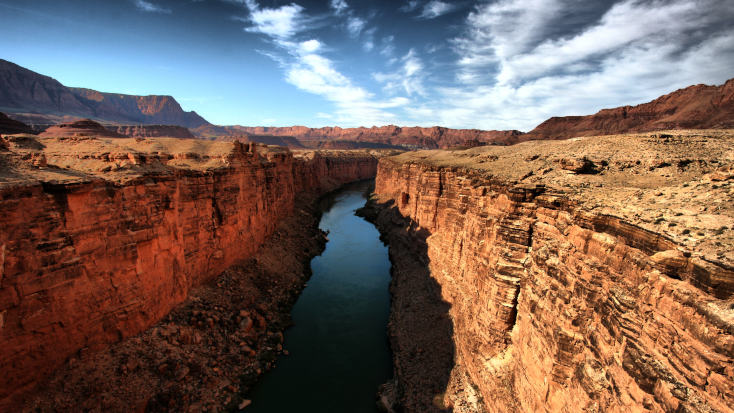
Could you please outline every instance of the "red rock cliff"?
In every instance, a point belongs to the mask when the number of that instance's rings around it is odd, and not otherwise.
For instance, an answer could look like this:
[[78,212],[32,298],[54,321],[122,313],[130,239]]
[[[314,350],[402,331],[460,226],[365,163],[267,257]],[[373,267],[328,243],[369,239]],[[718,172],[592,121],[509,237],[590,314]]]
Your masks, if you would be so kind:
[[297,159],[288,151],[256,144],[220,143],[170,139],[16,138],[5,142],[11,151],[0,152],[4,168],[0,180],[0,343],[0,405],[58,367],[67,357],[85,347],[94,351],[144,330],[186,297],[188,290],[209,280],[235,262],[255,252],[272,233],[279,219],[293,212],[294,198],[299,191],[321,191],[346,182],[375,176],[377,159],[367,154],[342,154],[329,157],[313,153]]
[[[393,288],[405,292],[403,272],[424,264],[453,320],[454,368],[462,367],[477,386],[488,412],[593,411],[620,412],[730,412],[734,402],[734,273],[731,230],[732,209],[718,207],[728,196],[731,165],[721,166],[720,159],[731,147],[731,140],[667,137],[667,141],[654,136],[558,143],[524,144],[510,148],[479,148],[461,153],[418,152],[380,160],[375,191],[395,205],[382,213],[377,223],[390,239],[391,259],[412,262],[395,266]],[[391,327],[396,375],[404,391],[407,411],[434,411],[445,389],[410,376],[412,365],[432,356],[431,343],[422,348],[405,338],[400,330],[418,326],[419,336],[446,318],[444,314],[421,318],[420,298],[393,296]],[[626,148],[637,148],[637,162],[622,162]],[[704,178],[696,183],[682,182],[695,177]],[[432,387],[433,395],[418,396]],[[620,174],[630,177],[615,181]],[[676,181],[669,176],[684,175]]]

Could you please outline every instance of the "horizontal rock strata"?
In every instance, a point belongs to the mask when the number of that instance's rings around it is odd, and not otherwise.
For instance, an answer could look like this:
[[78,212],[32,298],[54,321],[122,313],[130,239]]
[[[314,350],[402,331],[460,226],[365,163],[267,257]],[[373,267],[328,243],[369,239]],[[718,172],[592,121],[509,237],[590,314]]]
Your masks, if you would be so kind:
[[37,138],[21,134],[3,140],[8,150],[0,153],[0,347],[0,400],[6,401],[58,367],[66,358],[84,348],[92,352],[138,333],[160,319],[187,296],[189,290],[213,278],[239,260],[254,253],[274,231],[281,219],[294,211],[294,196],[301,191],[312,191],[375,175],[377,159],[366,153],[343,153],[326,156],[312,151],[297,158],[287,150],[257,144],[219,143],[172,139]]
[[[732,166],[733,135],[722,132],[668,132],[671,134],[618,136],[557,142],[530,142],[507,148],[486,147],[460,151],[430,151],[409,153],[379,161],[376,189],[383,209],[377,217],[378,226],[388,238],[395,266],[390,334],[393,345],[396,377],[406,411],[436,411],[457,400],[446,376],[433,379],[416,374],[423,362],[440,369],[444,346],[421,343],[421,327],[432,332],[448,317],[453,325],[440,327],[452,338],[453,362],[468,374],[480,394],[463,397],[475,401],[480,397],[487,412],[563,411],[568,412],[730,412],[734,402],[734,247],[732,240],[734,214],[728,202],[734,189]],[[422,279],[413,289],[406,282]]]

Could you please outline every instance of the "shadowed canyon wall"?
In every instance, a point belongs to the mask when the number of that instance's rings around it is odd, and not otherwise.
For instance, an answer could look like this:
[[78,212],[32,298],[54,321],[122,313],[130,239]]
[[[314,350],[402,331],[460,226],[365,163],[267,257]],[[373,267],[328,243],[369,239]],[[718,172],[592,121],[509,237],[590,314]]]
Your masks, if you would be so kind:
[[95,351],[144,330],[185,299],[189,290],[214,278],[233,263],[257,251],[283,217],[294,212],[294,198],[299,191],[323,192],[344,183],[375,176],[377,159],[365,153],[328,156],[313,154],[296,159],[289,151],[257,144],[192,142],[173,139],[142,140],[116,139],[5,137],[5,152],[0,152],[4,166],[0,191],[0,348],[0,401],[29,388],[77,351]]
[[[730,412],[734,402],[734,279],[730,235],[709,245],[719,245],[712,255],[702,246],[709,231],[700,231],[698,241],[689,237],[665,220],[698,212],[677,212],[697,203],[695,195],[685,195],[681,204],[675,204],[674,197],[695,186],[707,199],[727,199],[729,171],[713,153],[700,184],[673,186],[674,190],[654,191],[654,187],[600,189],[593,193],[612,198],[615,191],[644,199],[635,218],[626,219],[621,207],[602,209],[603,197],[570,195],[568,188],[578,184],[581,190],[617,173],[613,158],[601,173],[585,179],[581,164],[592,161],[578,155],[585,148],[569,146],[565,158],[548,155],[555,143],[548,142],[544,148],[534,148],[531,143],[520,145],[508,153],[505,149],[481,149],[445,155],[500,163],[512,169],[455,167],[431,159],[431,151],[380,160],[375,190],[386,207],[378,216],[378,225],[390,240],[391,256],[411,257],[414,266],[427,266],[453,321],[454,363],[465,369],[479,390],[489,412],[645,412]],[[405,390],[411,385],[400,375],[409,359],[420,364],[422,348],[403,355],[394,345],[397,378]],[[403,305],[393,297],[392,336],[416,304]],[[665,172],[645,167],[634,173],[652,181],[677,169],[669,163]],[[545,173],[567,183],[565,191],[537,177]],[[731,210],[716,209],[720,226],[731,223]],[[644,139],[628,139],[644,154]],[[407,411],[430,411],[430,398],[423,408],[408,407]],[[644,211],[642,205],[658,204],[656,212]],[[720,150],[730,154],[731,141]],[[614,150],[624,147],[619,136]],[[521,169],[536,170],[533,177]],[[647,215],[659,217],[658,221],[648,220]],[[394,283],[403,282],[397,272]]]

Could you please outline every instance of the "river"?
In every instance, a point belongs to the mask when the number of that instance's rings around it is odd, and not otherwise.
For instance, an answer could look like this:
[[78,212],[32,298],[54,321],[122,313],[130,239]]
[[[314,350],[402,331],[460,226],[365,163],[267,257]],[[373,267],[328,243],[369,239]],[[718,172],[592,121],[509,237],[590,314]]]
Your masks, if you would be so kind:
[[390,265],[387,248],[379,239],[379,234],[374,225],[354,215],[354,211],[365,204],[364,194],[373,180],[350,184],[323,199],[319,204],[324,213],[319,228],[330,231],[325,252],[311,261],[313,274],[291,313],[296,326],[284,331],[284,348],[291,354],[278,356],[277,367],[264,375],[246,396],[253,403],[241,411],[247,413],[290,413],[294,412],[343,413],[377,412],[375,396],[378,386],[392,377],[392,361],[386,335],[390,306],[388,287],[390,279]]

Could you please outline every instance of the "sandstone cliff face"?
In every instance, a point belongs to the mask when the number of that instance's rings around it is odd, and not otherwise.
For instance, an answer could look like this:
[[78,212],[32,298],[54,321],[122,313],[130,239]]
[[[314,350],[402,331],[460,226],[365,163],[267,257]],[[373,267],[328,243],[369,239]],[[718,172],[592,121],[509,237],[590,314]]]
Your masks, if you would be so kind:
[[[0,108],[18,113],[33,112],[38,123],[54,123],[59,117],[72,116],[125,123],[169,124],[187,127],[196,127],[208,125],[207,121],[194,112],[184,112],[176,100],[170,96],[139,96],[105,93],[83,88],[68,88],[53,78],[39,74],[7,61],[0,59]],[[51,122],[38,122],[40,116],[47,116]]]
[[123,125],[121,126],[107,126],[106,129],[116,133],[134,138],[165,137],[184,139],[195,139],[195,137],[188,128],[174,125]]
[[526,135],[521,137],[521,140],[539,139],[564,139],[580,136],[606,135],[631,132],[639,132],[672,129],[708,129],[715,128],[722,129],[734,127],[734,79],[730,79],[722,86],[694,85],[663,96],[648,103],[635,106],[627,106],[611,109],[604,109],[594,115],[582,116],[554,117],[547,120]]
[[[454,367],[465,370],[479,390],[488,412],[569,411],[644,412],[730,412],[734,402],[734,277],[731,208],[722,205],[730,200],[732,139],[695,136],[651,136],[524,144],[508,148],[477,148],[460,153],[418,152],[380,160],[375,191],[393,207],[381,213],[377,223],[390,239],[392,260],[414,264],[396,264],[392,289],[400,289],[416,266],[424,269],[453,322]],[[400,330],[421,324],[425,330],[444,319],[439,312],[426,318],[417,297],[393,296],[390,333],[395,353],[396,375],[403,388],[408,411],[437,411],[434,396],[448,402],[449,388],[433,388],[433,396],[415,390],[426,385],[408,373],[425,358],[416,338],[406,338]],[[637,161],[623,162],[626,147],[637,147]]]
[[410,147],[433,149],[440,148],[446,148],[459,145],[468,139],[475,139],[486,142],[515,142],[516,137],[522,134],[517,131],[486,131],[473,129],[459,130],[440,127],[425,128],[417,127],[401,127],[391,125],[387,126],[367,128],[363,127],[355,128],[326,127],[322,128],[310,128],[302,126],[284,127],[251,127],[237,126],[238,129],[248,133],[292,136],[302,140],[352,140],[376,142],[392,145],[406,145]]
[[34,138],[20,135],[4,141],[10,150],[0,154],[0,265],[0,371],[0,406],[58,367],[67,357],[84,348],[94,351],[144,330],[186,297],[189,290],[213,278],[234,263],[255,252],[272,233],[281,218],[293,212],[295,194],[375,175],[377,159],[367,154],[341,154],[330,158],[313,153],[297,159],[289,151],[256,144],[218,143],[171,139]]

